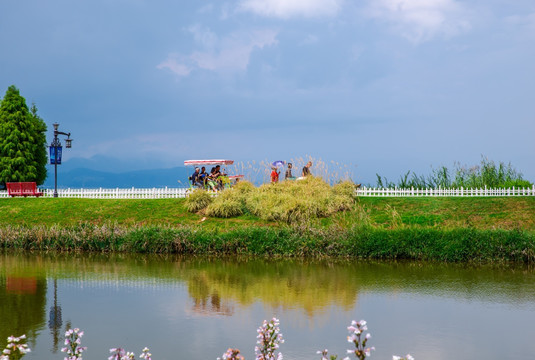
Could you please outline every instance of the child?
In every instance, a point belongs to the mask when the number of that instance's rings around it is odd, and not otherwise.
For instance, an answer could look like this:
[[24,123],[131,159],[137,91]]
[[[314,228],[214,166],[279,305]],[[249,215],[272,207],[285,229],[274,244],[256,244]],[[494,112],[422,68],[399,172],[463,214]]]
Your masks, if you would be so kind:
[[279,170],[278,172],[276,167],[272,167],[271,178],[271,183],[277,183],[279,180],[279,176],[280,172]]

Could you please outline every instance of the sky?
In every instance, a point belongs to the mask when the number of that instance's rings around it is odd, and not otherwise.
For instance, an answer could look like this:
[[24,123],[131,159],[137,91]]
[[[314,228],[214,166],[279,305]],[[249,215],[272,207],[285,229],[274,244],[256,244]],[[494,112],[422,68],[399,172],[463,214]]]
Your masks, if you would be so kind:
[[181,166],[186,159],[228,158],[243,162],[285,160],[308,157],[342,163],[354,170],[354,181],[375,183],[376,172],[394,181],[409,170],[425,175],[438,166],[477,165],[483,156],[496,162],[510,162],[530,180],[535,181],[535,2],[531,0],[243,0],[228,1],[114,0],[0,0],[0,97],[11,84],[17,86],[29,105],[35,103],[51,132],[53,122],[59,123],[61,131],[72,132],[73,148],[64,151],[64,161],[92,160],[96,167],[132,170]]

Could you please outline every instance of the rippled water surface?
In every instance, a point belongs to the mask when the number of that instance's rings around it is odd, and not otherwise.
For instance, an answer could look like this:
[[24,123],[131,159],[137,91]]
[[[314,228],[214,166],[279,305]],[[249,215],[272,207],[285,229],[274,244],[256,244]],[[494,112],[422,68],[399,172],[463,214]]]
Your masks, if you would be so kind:
[[88,346],[84,360],[107,359],[109,347],[124,347],[138,354],[144,346],[150,347],[154,360],[187,359],[216,359],[229,347],[239,347],[247,359],[253,359],[257,328],[263,319],[279,317],[286,342],[280,347],[285,359],[319,359],[316,350],[328,348],[329,352],[344,355],[349,346],[346,328],[352,319],[366,319],[372,337],[369,344],[377,348],[371,359],[391,359],[393,354],[402,355],[410,353],[417,359],[535,359],[535,272],[533,268],[509,266],[471,266],[424,263],[395,263],[352,261],[318,261],[183,258],[168,256],[112,255],[54,255],[12,253],[0,255],[0,346],[4,347],[6,336],[27,333],[32,351],[25,359],[62,359],[63,334],[67,326],[84,329],[83,345]]

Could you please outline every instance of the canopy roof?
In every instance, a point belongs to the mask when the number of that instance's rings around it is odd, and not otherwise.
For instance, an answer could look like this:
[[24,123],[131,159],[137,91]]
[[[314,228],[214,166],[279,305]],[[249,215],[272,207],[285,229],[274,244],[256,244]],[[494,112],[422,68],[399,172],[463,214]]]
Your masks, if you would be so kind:
[[188,160],[184,161],[184,165],[188,166],[189,165],[194,165],[192,166],[199,165],[232,165],[234,162],[234,160],[210,159],[208,160]]

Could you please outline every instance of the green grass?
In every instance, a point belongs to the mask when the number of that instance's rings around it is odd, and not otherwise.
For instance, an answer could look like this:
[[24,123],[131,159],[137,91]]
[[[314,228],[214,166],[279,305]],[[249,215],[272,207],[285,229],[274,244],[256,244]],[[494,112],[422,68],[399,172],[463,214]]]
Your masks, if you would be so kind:
[[[316,227],[339,227],[346,228],[366,222],[372,227],[383,228],[407,227],[440,228],[461,228],[519,230],[535,231],[535,197],[500,197],[446,198],[442,197],[410,198],[382,198],[360,197],[352,210],[338,213],[325,218],[310,221]],[[95,225],[115,224],[126,227],[137,226],[168,226],[175,227],[195,225],[207,228],[230,229],[241,227],[255,227],[260,226],[281,227],[281,223],[265,220],[249,213],[237,217],[225,219],[210,217],[205,214],[187,212],[185,199],[141,199],[137,200],[81,199],[6,198],[0,200],[0,227],[11,225],[34,226],[69,226],[87,223]]]
[[320,229],[309,227],[277,227],[237,228],[229,231],[209,230],[200,230],[195,227],[172,228],[147,226],[138,228],[128,228],[107,226],[81,225],[69,227],[35,227],[31,228],[9,227],[0,229],[0,250],[19,249],[34,251],[81,251],[104,252],[173,253],[195,255],[290,257],[308,257],[312,258],[335,257],[350,257],[370,259],[385,259],[430,260],[452,262],[508,262],[535,263],[535,233],[523,231],[460,229],[447,230],[424,228],[379,229],[366,226],[347,229]]
[[350,210],[290,223],[265,220],[248,212],[239,216],[228,218],[209,217],[206,211],[191,213],[187,211],[185,199],[108,200],[104,199],[44,199],[26,198],[0,199],[0,249],[13,249],[67,251],[171,253],[202,255],[226,255],[310,257],[336,256],[381,259],[433,260],[459,262],[484,261],[489,262],[512,261],[530,263],[535,262],[535,197],[512,197],[430,198],[358,198]]

